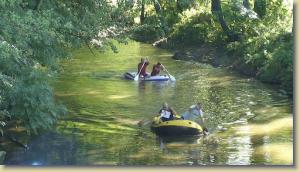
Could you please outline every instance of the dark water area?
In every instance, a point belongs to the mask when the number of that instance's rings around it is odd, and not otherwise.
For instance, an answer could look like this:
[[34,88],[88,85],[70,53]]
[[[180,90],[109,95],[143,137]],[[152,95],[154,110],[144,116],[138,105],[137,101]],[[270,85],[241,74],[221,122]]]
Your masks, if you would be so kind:
[[[91,54],[88,48],[82,48],[73,52],[74,59],[62,61],[63,72],[59,74],[53,84],[57,99],[66,105],[69,111],[67,115],[57,123],[54,131],[33,137],[28,142],[29,149],[25,150],[19,147],[11,146],[11,151],[7,153],[4,164],[11,165],[132,165],[255,165],[293,165],[293,129],[292,100],[287,96],[279,92],[274,86],[264,84],[254,79],[245,77],[223,68],[216,68],[206,64],[175,60],[171,58],[172,54],[168,51],[155,48],[150,45],[136,42],[129,42],[129,45],[118,45],[119,53],[110,52]],[[211,134],[208,136],[192,137],[160,138],[151,132],[149,124],[141,126],[136,125],[140,120],[149,121],[157,114],[161,104],[166,101],[179,113],[185,112],[189,106],[198,102],[202,103],[207,126]],[[121,76],[128,71],[136,71],[137,64],[142,56],[148,56],[150,61],[148,71],[152,70],[152,65],[159,61],[165,66],[172,75],[176,77],[176,82],[138,82],[126,80]]]

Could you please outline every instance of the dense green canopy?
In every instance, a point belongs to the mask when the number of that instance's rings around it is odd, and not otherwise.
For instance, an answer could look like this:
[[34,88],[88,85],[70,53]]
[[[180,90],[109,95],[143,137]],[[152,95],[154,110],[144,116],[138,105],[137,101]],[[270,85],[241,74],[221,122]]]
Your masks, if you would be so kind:
[[53,92],[48,83],[49,78],[55,74],[58,68],[57,63],[58,59],[68,57],[67,51],[81,46],[84,44],[89,44],[92,39],[102,49],[106,44],[111,45],[107,38],[115,38],[120,37],[122,30],[127,23],[126,15],[122,15],[122,12],[126,11],[125,8],[118,8],[114,5],[109,3],[105,0],[74,0],[70,1],[64,0],[4,0],[0,2],[0,122],[0,131],[3,132],[3,127],[10,121],[17,121],[17,125],[26,127],[29,132],[37,133],[39,129],[47,129],[54,123],[57,118],[66,112],[65,108],[57,103],[54,99]]

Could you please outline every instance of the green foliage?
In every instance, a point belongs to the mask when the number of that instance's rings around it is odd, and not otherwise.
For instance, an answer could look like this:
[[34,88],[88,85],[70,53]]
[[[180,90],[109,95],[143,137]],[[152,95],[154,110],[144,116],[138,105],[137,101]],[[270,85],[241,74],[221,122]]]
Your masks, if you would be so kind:
[[39,129],[49,129],[54,123],[58,118],[58,117],[66,112],[66,109],[62,105],[58,105],[55,103],[52,89],[48,86],[46,78],[47,73],[44,73],[38,70],[31,70],[29,71],[24,71],[25,76],[21,77],[14,86],[14,90],[11,90],[10,98],[11,108],[10,112],[15,119],[22,121],[23,125],[29,130],[27,131],[33,131],[36,135]]
[[[197,45],[205,43],[214,43],[226,45],[226,50],[234,66],[243,73],[257,77],[264,81],[274,83],[280,83],[287,90],[292,90],[292,84],[293,80],[292,73],[293,70],[292,51],[293,44],[292,39],[292,15],[291,2],[282,0],[269,0],[249,1],[249,7],[245,7],[242,0],[235,0],[231,1],[227,0],[221,1],[221,10],[225,21],[230,32],[234,37],[236,41],[228,43],[226,38],[228,35],[221,27],[221,22],[211,11],[211,5],[207,0],[199,1],[180,0],[182,1],[159,1],[163,11],[161,14],[165,19],[165,25],[169,28],[165,35],[162,34],[163,27],[158,15],[154,11],[147,16],[145,25],[137,27],[134,33],[136,39],[141,40],[146,39],[153,42],[164,36],[168,38],[168,44],[173,45]],[[178,10],[179,6],[182,9]]]
[[291,33],[287,34],[281,35],[279,35],[275,40],[270,43],[270,46],[266,55],[268,58],[265,63],[260,72],[260,78],[263,80],[270,82],[277,82],[282,83],[283,87],[287,89],[287,91],[292,92],[293,80],[293,37]]
[[184,11],[184,10],[189,9],[196,5],[196,0],[176,0],[177,2],[176,6],[177,6],[177,10],[179,10],[178,8],[180,8],[180,10]]
[[139,41],[146,42],[152,42],[161,38],[164,36],[163,23],[161,23],[160,16],[158,16],[155,12],[153,4],[149,3],[152,1],[145,1],[145,12],[147,16],[144,21],[144,24],[142,25],[138,25],[140,24],[135,25],[131,31],[131,38],[132,38]]
[[212,21],[212,16],[208,9],[203,8],[199,8],[197,9],[193,9],[184,11],[180,16],[180,22],[174,25],[173,31],[170,35],[170,40],[174,41],[175,43],[180,44],[192,45],[202,43],[215,41],[219,39],[220,39],[218,32],[220,32],[221,28],[217,26],[213,20]]
[[[232,8],[226,12],[229,14],[231,12],[229,19],[234,27],[238,30],[242,37],[240,41],[228,44],[227,49],[229,54],[236,57],[237,65],[245,66],[244,70],[250,70],[251,72],[246,72],[246,73],[258,76],[261,80],[272,83],[280,83],[287,91],[292,92],[293,80],[293,37],[291,32],[292,24],[292,11],[281,1],[268,1],[266,4],[266,12],[263,18],[261,19],[253,17],[249,17],[249,15],[239,15],[233,14],[234,11],[238,12],[239,8]],[[234,19],[232,18],[238,16]]]
[[84,44],[88,44],[93,39],[102,43],[103,46],[107,45],[113,48],[114,46],[109,42],[109,38],[118,38],[122,37],[122,33],[128,25],[132,25],[132,15],[128,12],[131,7],[129,3],[119,4],[120,7],[113,6],[104,0],[87,0],[83,1],[79,0],[68,1],[60,0],[5,0],[0,2],[0,90],[0,130],[1,134],[7,126],[7,121],[15,120],[27,129],[28,133],[37,133],[42,129],[49,129],[61,115],[66,114],[66,109],[62,106],[56,103],[52,90],[47,81],[54,75],[57,64],[60,58],[67,57],[67,51],[73,48],[78,48]]
[[163,35],[164,34],[162,28],[158,25],[156,26],[148,24],[143,24],[145,25],[137,26],[132,30],[132,38],[139,41],[148,42],[152,42],[161,38]]
[[266,0],[255,0],[254,3],[254,11],[261,17],[263,17],[266,13]]
[[[145,11],[146,17],[144,21],[143,25],[137,25],[133,28],[132,33],[131,35],[133,39],[140,41],[147,42],[152,42],[167,36],[172,30],[174,24],[175,24],[179,21],[179,17],[178,14],[179,14],[176,9],[176,1],[162,1],[144,0],[145,6]],[[160,9],[159,13],[158,14],[155,10],[155,5]],[[159,7],[155,3],[153,2],[159,3]],[[138,1],[138,5],[142,2]],[[142,9],[137,9],[140,10]]]

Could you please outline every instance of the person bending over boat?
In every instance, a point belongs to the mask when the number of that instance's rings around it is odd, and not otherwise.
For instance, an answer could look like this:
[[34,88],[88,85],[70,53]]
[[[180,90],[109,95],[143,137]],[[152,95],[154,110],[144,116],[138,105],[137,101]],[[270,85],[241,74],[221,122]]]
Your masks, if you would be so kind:
[[202,126],[204,131],[205,131],[207,134],[208,130],[205,126],[205,123],[203,115],[202,107],[200,103],[198,101],[198,103],[189,107],[188,111],[181,115],[181,118],[185,120],[188,120],[195,121],[199,116],[200,118],[199,122],[198,120],[197,122]]
[[167,121],[175,119],[175,114],[177,113],[173,110],[174,109],[167,104],[168,103],[163,103],[162,109],[160,109],[159,113],[162,121],[165,122],[163,121]]
[[203,113],[201,104],[200,103],[196,103],[198,104],[192,105],[190,106],[188,110],[189,111],[187,111],[183,114],[182,115],[182,119],[188,120],[192,120],[193,122],[196,118],[200,117],[201,119],[201,123],[204,123],[203,117]]
[[151,76],[155,76],[159,74],[161,70],[165,70],[164,69],[160,62],[156,63],[158,64],[153,65],[153,70],[152,68]]
[[141,58],[141,61],[138,65],[138,72],[140,73],[139,76],[147,77],[145,76],[147,76],[146,69],[149,64],[149,62],[147,58],[145,59],[146,58]]

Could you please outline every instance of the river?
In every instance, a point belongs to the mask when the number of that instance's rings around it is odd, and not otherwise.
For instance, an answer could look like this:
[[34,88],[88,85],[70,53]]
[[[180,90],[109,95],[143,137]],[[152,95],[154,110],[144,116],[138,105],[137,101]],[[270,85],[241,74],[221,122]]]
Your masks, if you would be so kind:
[[[119,53],[108,51],[101,53],[96,52],[95,57],[88,48],[82,48],[73,52],[74,58],[62,61],[62,72],[58,75],[53,84],[57,100],[66,105],[69,111],[57,124],[54,131],[30,138],[28,151],[17,147],[8,153],[4,164],[11,165],[148,165],[293,165],[293,101],[287,96],[281,93],[274,86],[264,84],[252,78],[245,77],[227,69],[211,67],[211,65],[185,61],[173,60],[169,51],[155,48],[147,44],[130,41],[128,45],[121,44],[117,45]],[[182,113],[191,105],[201,101],[210,135],[204,137],[172,138],[160,138],[150,131],[149,124],[145,123],[141,126],[136,125],[140,120],[149,121],[156,115],[163,102],[168,102],[177,112]],[[135,71],[140,60],[144,56],[149,57],[150,63],[148,71],[152,70],[152,65],[157,62],[161,62],[176,79],[176,83],[168,82],[137,82],[126,80],[121,76],[127,71]]]

